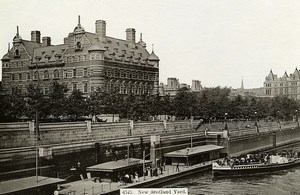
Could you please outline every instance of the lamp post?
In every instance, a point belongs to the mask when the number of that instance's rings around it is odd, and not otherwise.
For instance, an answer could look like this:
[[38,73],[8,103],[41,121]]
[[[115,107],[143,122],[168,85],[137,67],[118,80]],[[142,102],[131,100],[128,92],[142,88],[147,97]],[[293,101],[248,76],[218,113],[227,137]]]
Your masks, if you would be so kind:
[[224,118],[225,122],[224,120],[225,124],[225,130],[228,130],[227,118],[228,114],[227,111],[224,115]]
[[295,114],[297,125],[297,127],[299,127],[298,118],[298,110],[296,108],[295,113]]
[[257,124],[258,120],[257,112],[255,110],[254,115],[255,124]]
[[143,177],[145,182],[145,158],[150,155],[150,153],[146,155],[145,154],[145,150],[143,150]]

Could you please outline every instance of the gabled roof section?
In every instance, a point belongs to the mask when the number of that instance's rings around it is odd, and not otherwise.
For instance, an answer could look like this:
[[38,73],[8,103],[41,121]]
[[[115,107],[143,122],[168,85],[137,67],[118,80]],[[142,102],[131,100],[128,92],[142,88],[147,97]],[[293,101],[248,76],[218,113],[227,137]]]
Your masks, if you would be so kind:
[[289,78],[288,77],[288,75],[286,71],[285,72],[282,78],[285,79]]
[[271,80],[274,80],[274,75],[272,71],[272,69],[271,69],[267,77],[268,78]]
[[294,79],[299,79],[299,72],[296,66],[294,73],[293,72],[292,76]]
[[[21,40],[23,41],[16,43],[18,44],[18,48],[20,51],[20,55],[17,59],[32,59],[33,55],[34,49],[37,48],[41,47],[41,44],[34,42],[26,40]],[[5,58],[6,60],[11,59],[16,59],[14,54],[16,48],[15,45],[7,52],[9,53],[5,54]],[[4,56],[3,57],[4,59]]]

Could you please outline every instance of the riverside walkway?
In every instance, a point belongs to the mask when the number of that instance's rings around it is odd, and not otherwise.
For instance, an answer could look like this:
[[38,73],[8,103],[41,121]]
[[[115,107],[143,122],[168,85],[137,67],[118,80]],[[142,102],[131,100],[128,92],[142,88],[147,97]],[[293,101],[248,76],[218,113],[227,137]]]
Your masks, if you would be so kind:
[[156,185],[186,176],[194,174],[198,172],[209,170],[211,169],[211,165],[213,161],[209,161],[204,163],[198,164],[191,166],[179,166],[179,171],[180,172],[176,171],[176,166],[168,165],[165,166],[165,170],[163,170],[162,175],[160,169],[158,172],[158,176],[148,176],[142,177],[144,176],[138,178],[138,182],[130,183],[125,184],[120,182],[95,182],[92,180],[82,180],[68,183],[61,185],[62,190],[59,191],[60,194],[69,195],[85,195],[108,194],[119,194],[119,190],[125,188],[141,188],[150,187]]

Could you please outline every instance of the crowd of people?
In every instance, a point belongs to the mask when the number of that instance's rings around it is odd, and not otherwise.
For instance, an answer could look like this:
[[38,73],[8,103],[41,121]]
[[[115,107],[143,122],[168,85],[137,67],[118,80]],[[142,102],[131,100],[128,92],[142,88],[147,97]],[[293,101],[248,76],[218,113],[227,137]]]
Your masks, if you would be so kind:
[[219,165],[226,166],[242,165],[257,164],[266,164],[270,163],[270,156],[273,155],[289,158],[300,158],[300,152],[292,151],[294,150],[290,150],[288,151],[284,151],[274,154],[265,153],[251,154],[244,155],[237,157],[227,157],[222,160],[218,160],[217,162]]
[[[139,175],[137,171],[133,172],[135,173],[127,173],[123,176],[119,174],[118,176],[119,182],[122,182],[125,186],[128,182],[129,183],[139,182],[139,177],[143,175]],[[145,169],[144,175],[147,176],[152,177],[156,177],[160,174],[162,175],[165,170],[165,164],[164,164],[160,166],[151,167],[149,164]]]

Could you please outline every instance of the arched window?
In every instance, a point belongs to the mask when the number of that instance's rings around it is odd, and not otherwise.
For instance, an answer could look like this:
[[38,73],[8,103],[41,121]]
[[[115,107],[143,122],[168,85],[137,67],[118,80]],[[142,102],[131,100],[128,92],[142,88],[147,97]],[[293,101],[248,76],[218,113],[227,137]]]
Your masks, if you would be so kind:
[[128,93],[132,93],[132,84],[129,82],[126,87],[126,92]]
[[138,87],[138,94],[142,94],[142,83],[140,83]]
[[124,83],[123,82],[120,86],[120,92],[121,94],[125,94],[126,92],[126,88]]
[[39,75],[38,71],[35,71],[34,74],[34,80],[37,80]]
[[138,87],[136,83],[134,83],[133,88],[133,92],[134,94],[138,94]]
[[44,79],[49,79],[49,72],[50,71],[46,70],[44,72]]
[[124,70],[121,70],[120,73],[121,78],[125,78],[126,76],[126,74]]
[[19,57],[20,55],[19,49],[16,49],[15,52],[15,57]]
[[79,50],[81,49],[81,44],[82,43],[78,42],[76,44],[76,49]]
[[132,78],[132,75],[130,71],[127,71],[126,75],[127,73],[126,77],[128,78]]
[[54,78],[59,78],[59,72],[56,68],[54,71]]
[[115,88],[113,89],[119,91],[120,87],[120,84],[118,79],[115,83],[115,87],[114,85]]

